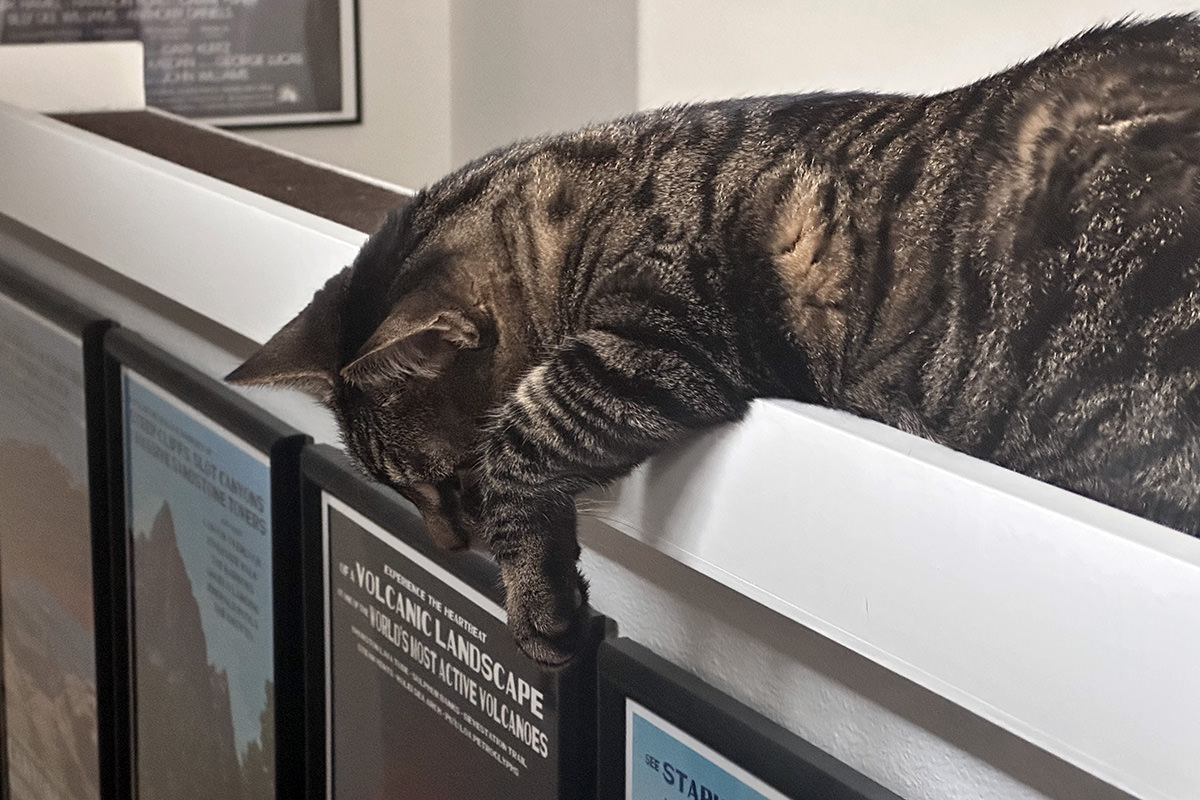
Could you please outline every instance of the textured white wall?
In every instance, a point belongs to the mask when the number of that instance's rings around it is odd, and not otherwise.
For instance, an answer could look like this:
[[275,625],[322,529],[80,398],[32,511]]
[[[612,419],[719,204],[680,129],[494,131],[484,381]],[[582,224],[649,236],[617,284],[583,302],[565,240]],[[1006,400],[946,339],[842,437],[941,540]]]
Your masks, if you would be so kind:
[[621,634],[633,638],[815,744],[908,800],[1123,800],[1125,794],[952,703],[789,620],[594,519],[583,520],[584,570],[590,579],[592,604],[619,621]]

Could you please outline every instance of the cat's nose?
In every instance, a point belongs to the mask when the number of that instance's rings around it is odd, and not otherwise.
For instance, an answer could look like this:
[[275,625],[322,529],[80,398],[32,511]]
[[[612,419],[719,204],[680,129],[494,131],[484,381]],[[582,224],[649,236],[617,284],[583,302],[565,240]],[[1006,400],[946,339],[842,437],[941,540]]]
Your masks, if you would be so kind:
[[479,490],[479,485],[472,470],[461,466],[456,471],[451,480],[455,481],[454,492],[458,501],[458,507],[462,514],[473,520],[478,518],[482,503],[482,497]]
[[444,481],[437,484],[426,483],[413,485],[404,493],[416,506],[421,515],[431,539],[440,549],[459,550],[469,546],[469,534],[459,522],[460,515],[457,510],[459,504],[456,495],[443,485]]
[[431,513],[423,511],[422,516],[431,539],[437,547],[446,550],[462,550],[470,546],[470,537],[454,519],[442,513]]

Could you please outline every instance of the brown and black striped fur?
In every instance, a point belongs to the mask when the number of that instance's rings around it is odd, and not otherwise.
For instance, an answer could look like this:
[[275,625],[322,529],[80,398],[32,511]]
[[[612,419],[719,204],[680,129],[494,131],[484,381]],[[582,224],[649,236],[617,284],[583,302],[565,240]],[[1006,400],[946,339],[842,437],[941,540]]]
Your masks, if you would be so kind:
[[529,654],[549,664],[569,658],[584,590],[577,569],[574,495],[616,477],[695,430],[738,419],[756,396],[786,397],[848,409],[1196,535],[1200,529],[1200,25],[1188,16],[1094,30],[1003,74],[937,96],[819,95],[769,97],[665,109],[496,151],[423,191],[368,242],[354,264],[332,279],[307,308],[230,378],[245,383],[291,383],[314,390],[338,416],[347,447],[368,472],[414,501],[442,545],[484,542],[502,565],[512,630]]

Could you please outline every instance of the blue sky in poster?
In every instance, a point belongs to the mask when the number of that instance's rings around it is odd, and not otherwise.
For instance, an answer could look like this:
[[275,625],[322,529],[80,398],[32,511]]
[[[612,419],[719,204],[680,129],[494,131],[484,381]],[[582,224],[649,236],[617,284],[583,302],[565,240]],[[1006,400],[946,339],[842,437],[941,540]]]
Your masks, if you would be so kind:
[[627,800],[787,800],[784,796],[747,772],[669,723],[627,700],[627,759]]
[[6,297],[0,295],[0,378],[6,387],[0,394],[0,437],[45,444],[70,472],[74,481],[82,486],[86,480],[86,448],[81,345],[79,339]]
[[[267,460],[223,430],[126,371],[124,386],[130,524],[138,536],[147,534],[165,500],[170,506],[181,556],[199,606],[210,663],[228,674],[235,737],[239,754],[259,735],[265,682],[273,679],[273,661],[269,465]],[[221,572],[229,568],[236,569],[249,585],[248,597],[253,607],[242,601],[223,608],[208,588],[210,571]],[[164,452],[178,458],[176,469],[163,464]],[[230,553],[240,549],[239,564],[231,564]],[[253,514],[238,513],[235,504],[250,508]],[[229,620],[241,614],[244,621],[240,626]],[[261,502],[261,510],[253,507],[255,495]],[[182,463],[192,468],[185,478]],[[259,516],[263,530],[252,519]]]

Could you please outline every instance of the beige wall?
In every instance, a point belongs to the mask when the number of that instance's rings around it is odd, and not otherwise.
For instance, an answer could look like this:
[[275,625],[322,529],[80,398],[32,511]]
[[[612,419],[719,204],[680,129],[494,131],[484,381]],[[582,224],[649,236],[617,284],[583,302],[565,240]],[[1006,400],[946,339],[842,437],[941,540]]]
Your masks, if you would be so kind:
[[638,100],[642,108],[683,101],[766,93],[823,90],[858,90],[931,92],[967,83],[1031,56],[1092,25],[1117,19],[1135,10],[1147,14],[1200,8],[1200,3],[1171,0],[1017,0],[951,3],[944,0],[853,0],[825,3],[767,0],[727,3],[720,0],[645,0],[639,4],[638,57]]
[[414,189],[443,175],[453,167],[515,138],[574,127],[636,109],[636,6],[633,0],[615,0],[601,4],[577,0],[519,0],[503,3],[474,0],[359,0],[362,124],[245,130],[240,133],[280,148]]
[[607,0],[602,3],[585,0],[512,0],[502,3],[491,0],[452,0],[451,4],[451,149],[452,161],[458,164],[517,138],[578,127],[632,111],[637,108],[637,5],[634,0]]

